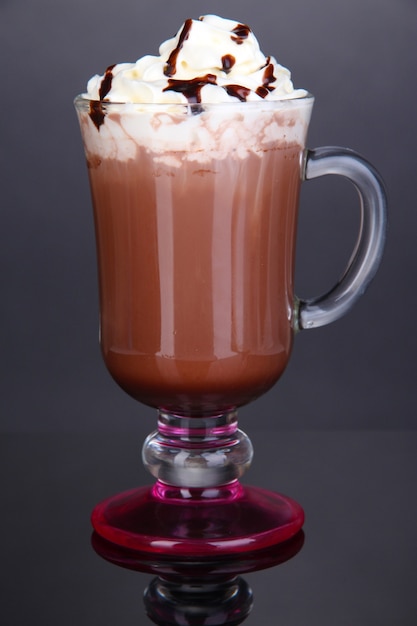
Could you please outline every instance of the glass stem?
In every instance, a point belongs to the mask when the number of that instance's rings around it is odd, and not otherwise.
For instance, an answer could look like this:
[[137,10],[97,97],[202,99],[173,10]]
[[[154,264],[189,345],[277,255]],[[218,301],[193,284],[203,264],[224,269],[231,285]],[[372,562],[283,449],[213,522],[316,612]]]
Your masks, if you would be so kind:
[[210,417],[184,417],[160,411],[158,417],[158,429],[147,437],[143,447],[142,456],[143,462],[148,471],[161,483],[172,487],[206,489],[214,488],[229,484],[239,479],[250,465],[253,454],[252,445],[247,435],[237,428],[237,412],[233,411]]

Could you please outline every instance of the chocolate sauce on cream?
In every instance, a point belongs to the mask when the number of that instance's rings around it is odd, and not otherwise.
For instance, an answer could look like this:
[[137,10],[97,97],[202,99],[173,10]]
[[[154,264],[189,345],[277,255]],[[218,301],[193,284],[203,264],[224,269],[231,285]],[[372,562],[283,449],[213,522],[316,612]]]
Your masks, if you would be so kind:
[[168,77],[175,75],[176,71],[176,65],[178,56],[183,46],[184,42],[188,39],[190,31],[192,27],[192,19],[187,19],[184,24],[183,28],[180,34],[177,46],[171,53],[167,61],[167,63],[164,69],[164,75]]
[[172,90],[183,94],[187,99],[189,103],[201,103],[201,89],[208,84],[217,84],[216,76],[212,74],[207,74],[207,75],[188,80],[182,80],[168,79],[168,86],[162,91],[167,91]]
[[222,56],[221,60],[222,62],[222,68],[225,73],[229,73],[236,62],[236,60],[234,56],[230,54],[225,54],[227,55]]
[[229,96],[238,98],[241,101],[246,101],[248,96],[250,93],[250,89],[236,84],[231,84],[233,85],[226,85],[224,88],[228,94]]
[[275,82],[276,78],[274,75],[274,66],[270,62],[270,57],[267,57],[263,76],[262,81],[262,85],[256,89],[256,94],[262,98],[267,97],[269,93],[273,91],[276,88],[270,84]]
[[115,64],[109,66],[106,70],[100,85],[99,92],[99,101],[91,101],[90,104],[90,112],[89,110],[90,117],[93,122],[99,131],[100,127],[104,122],[105,114],[102,107],[102,102],[111,89],[113,77],[112,71],[115,66]]
[[[159,70],[166,78],[166,87],[157,87],[164,92],[171,91],[181,93],[189,104],[202,104],[203,97],[200,92],[204,86],[209,84],[217,86],[218,90],[223,89],[231,97],[243,102],[249,100],[252,92],[262,99],[267,98],[270,93],[280,88],[280,83],[278,83],[274,71],[280,76],[280,70],[275,67],[270,56],[264,57],[258,70],[255,70],[257,78],[257,86],[247,87],[237,83],[218,85],[216,75],[210,73],[190,79],[176,79],[178,59],[182,49],[186,59],[187,46],[192,44],[190,37],[191,30],[193,26],[193,19],[187,19],[178,34],[169,48],[172,51],[162,58]],[[118,90],[120,84],[114,85],[118,81],[117,68],[112,64],[106,70],[103,76],[99,81],[94,94],[95,99],[90,101],[90,117],[98,131],[105,120],[106,108],[102,103],[112,98],[108,96],[114,87]],[[227,53],[216,59],[214,72],[221,68],[223,75],[234,74],[240,62],[240,51],[235,50],[235,54]],[[237,23],[228,35],[235,44],[240,45],[252,37],[252,31],[248,25],[241,23]],[[197,107],[193,112],[197,113],[202,109]],[[243,58],[245,58],[245,52],[242,48]],[[189,45],[185,43],[190,39]],[[220,93],[219,99],[223,100]],[[235,81],[240,79],[234,77]]]
[[264,98],[268,95],[269,91],[268,89],[262,86],[259,86],[256,90],[255,92],[259,97]]
[[274,75],[274,67],[272,63],[270,61],[270,57],[267,57],[267,61],[264,72],[263,79],[263,85],[269,91],[273,91],[275,87],[271,87],[270,84],[276,81],[276,77]]
[[236,44],[240,45],[244,42],[245,38],[246,40],[251,32],[251,31],[250,27],[244,24],[239,24],[231,31],[236,34],[233,36],[232,34],[231,38]]
[[105,99],[106,95],[108,94],[111,89],[113,77],[112,71],[115,66],[115,64],[109,66],[106,70],[103,78],[100,85],[99,94],[99,98],[101,101]]

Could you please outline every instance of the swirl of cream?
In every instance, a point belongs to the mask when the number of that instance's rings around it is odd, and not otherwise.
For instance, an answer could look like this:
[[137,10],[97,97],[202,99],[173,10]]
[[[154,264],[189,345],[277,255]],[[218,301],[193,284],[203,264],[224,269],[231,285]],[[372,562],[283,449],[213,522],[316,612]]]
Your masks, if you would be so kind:
[[272,57],[266,57],[260,49],[258,41],[247,25],[213,15],[206,15],[197,20],[187,19],[175,37],[160,44],[159,56],[146,55],[134,63],[122,63],[109,67],[103,76],[95,75],[89,80],[85,96],[91,100],[103,100],[113,102],[144,103],[180,103],[195,102],[210,103],[234,101],[279,100],[306,96],[306,90],[295,90],[292,83],[290,71],[281,65]]

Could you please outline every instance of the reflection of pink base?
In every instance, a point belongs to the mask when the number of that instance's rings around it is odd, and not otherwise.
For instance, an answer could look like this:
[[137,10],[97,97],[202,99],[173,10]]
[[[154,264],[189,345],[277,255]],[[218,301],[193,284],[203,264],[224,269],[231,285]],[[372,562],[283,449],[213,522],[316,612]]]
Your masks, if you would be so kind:
[[213,489],[185,489],[166,486],[159,482],[152,487],[142,487],[114,496],[97,505],[92,514],[92,523],[95,530],[100,536],[119,546],[148,553],[159,554],[168,554],[186,557],[203,557],[217,555],[231,556],[240,552],[252,552],[279,544],[294,536],[303,527],[304,515],[302,508],[290,498],[255,487],[242,486],[237,480],[225,487]]

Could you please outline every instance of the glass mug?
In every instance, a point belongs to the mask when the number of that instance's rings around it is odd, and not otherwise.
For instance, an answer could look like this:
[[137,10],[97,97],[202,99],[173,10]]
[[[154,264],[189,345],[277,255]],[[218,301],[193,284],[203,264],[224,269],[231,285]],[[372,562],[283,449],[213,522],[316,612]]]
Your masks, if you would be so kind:
[[[254,400],[274,385],[288,364],[295,332],[327,324],[343,316],[363,293],[379,266],[385,239],[386,201],[382,181],[373,167],[353,151],[335,146],[306,151],[305,143],[314,97],[310,96],[275,102],[176,105],[91,102],[79,96],[75,101],[85,149],[94,209],[99,275],[101,348],[107,368],[119,385],[136,400],[158,409],[158,430],[147,439],[142,453],[145,465],[157,479],[155,486],[114,497],[95,507],[92,525],[105,539],[143,551],[154,551],[161,540],[182,555],[203,555],[214,546],[223,553],[268,547],[297,533],[303,522],[302,508],[287,497],[240,485],[239,479],[250,463],[252,450],[249,439],[237,427],[237,408]],[[301,182],[327,174],[346,176],[358,190],[362,216],[358,241],[342,278],[329,293],[310,301],[299,300],[294,293],[294,269],[299,195]],[[231,503],[240,505],[249,521],[231,532]],[[164,504],[170,511],[163,528],[155,529],[154,509]],[[213,532],[209,530],[212,517],[223,520]],[[126,520],[126,509],[131,510],[129,524]],[[176,521],[181,510],[181,525]]]

